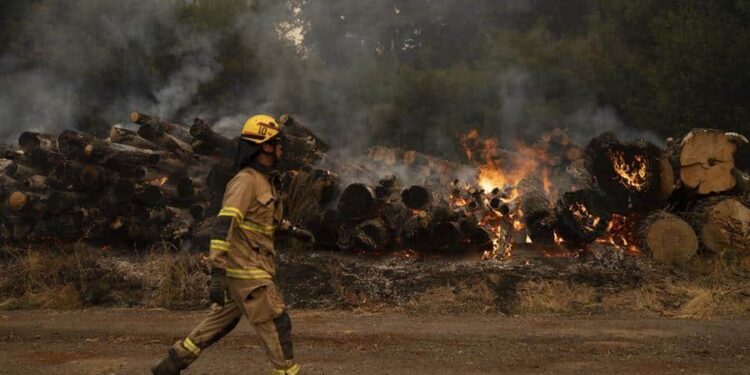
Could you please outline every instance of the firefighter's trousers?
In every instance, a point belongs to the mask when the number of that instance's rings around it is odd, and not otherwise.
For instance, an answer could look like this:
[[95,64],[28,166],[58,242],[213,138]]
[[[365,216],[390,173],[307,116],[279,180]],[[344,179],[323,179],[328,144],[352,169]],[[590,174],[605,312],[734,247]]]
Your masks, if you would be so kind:
[[291,339],[291,321],[287,313],[282,299],[272,280],[244,280],[227,278],[228,299],[224,306],[214,305],[206,318],[184,339],[174,344],[173,350],[183,363],[187,365],[195,361],[202,351],[219,340],[235,328],[243,315],[251,323],[262,340],[268,357],[276,369],[287,369],[293,366],[293,345]]

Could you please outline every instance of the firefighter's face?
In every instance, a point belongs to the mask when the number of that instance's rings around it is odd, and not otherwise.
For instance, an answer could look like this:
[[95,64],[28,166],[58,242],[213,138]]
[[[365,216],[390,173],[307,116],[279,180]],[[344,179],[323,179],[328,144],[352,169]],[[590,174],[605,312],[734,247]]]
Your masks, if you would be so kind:
[[277,160],[280,160],[283,154],[283,151],[282,142],[278,142],[274,145],[274,149],[273,152],[276,157]]
[[273,155],[274,156],[276,161],[280,160],[283,154],[283,148],[281,142],[275,142],[273,143],[266,143],[262,145],[264,153]]

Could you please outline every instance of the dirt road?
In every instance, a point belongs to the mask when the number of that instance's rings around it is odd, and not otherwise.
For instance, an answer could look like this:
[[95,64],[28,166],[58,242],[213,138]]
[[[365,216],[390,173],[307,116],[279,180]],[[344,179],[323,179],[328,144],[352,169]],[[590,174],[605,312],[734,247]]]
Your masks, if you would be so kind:
[[[293,315],[297,357],[308,374],[464,374],[519,373],[557,374],[573,373],[750,374],[750,320],[724,320],[702,321],[634,318],[562,317],[511,318],[495,315],[421,316],[386,313],[369,314],[345,312],[295,311]],[[0,374],[146,374],[150,365],[176,340],[188,331],[202,316],[201,312],[179,313],[157,310],[96,309],[81,311],[22,311],[0,312]],[[268,366],[258,340],[246,322],[221,342],[205,352],[186,374],[268,374]]]

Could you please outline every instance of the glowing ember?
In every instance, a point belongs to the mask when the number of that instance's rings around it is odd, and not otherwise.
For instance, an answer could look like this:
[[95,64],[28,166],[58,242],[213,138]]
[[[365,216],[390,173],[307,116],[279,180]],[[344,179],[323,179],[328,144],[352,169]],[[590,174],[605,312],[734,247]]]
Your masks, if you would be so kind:
[[587,207],[580,203],[574,203],[569,209],[572,214],[582,223],[586,231],[590,233],[594,232],[601,221],[601,218],[589,213]]
[[169,178],[168,176],[164,176],[160,178],[157,178],[148,182],[149,184],[161,186],[165,185],[168,182]]
[[633,163],[628,163],[625,159],[625,154],[620,151],[612,151],[610,154],[610,160],[612,161],[614,169],[618,176],[621,184],[628,188],[632,188],[638,191],[642,191],[646,189],[648,182],[647,176],[648,174],[648,162],[644,155],[635,155]]
[[638,221],[636,216],[625,216],[614,214],[608,226],[605,236],[601,237],[596,240],[597,243],[605,243],[613,245],[633,255],[637,255],[641,254],[640,250],[636,244],[637,232],[636,224]]
[[468,200],[467,200],[462,197],[458,196],[459,197],[454,198],[454,205],[458,207],[463,207],[469,204]]
[[559,246],[563,245],[565,241],[564,240],[558,233],[556,229],[553,232],[553,236],[555,245]]

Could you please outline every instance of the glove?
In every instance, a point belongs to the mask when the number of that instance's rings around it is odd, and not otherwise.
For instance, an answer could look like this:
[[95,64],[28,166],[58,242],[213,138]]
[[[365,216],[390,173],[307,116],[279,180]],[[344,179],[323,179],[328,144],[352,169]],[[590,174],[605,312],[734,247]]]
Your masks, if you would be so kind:
[[209,290],[209,299],[212,304],[215,303],[224,307],[226,295],[225,282],[226,270],[221,268],[213,268],[211,271],[211,280]]
[[309,231],[304,229],[292,226],[289,230],[290,235],[299,240],[305,243],[311,244],[315,244],[315,238],[313,234]]

